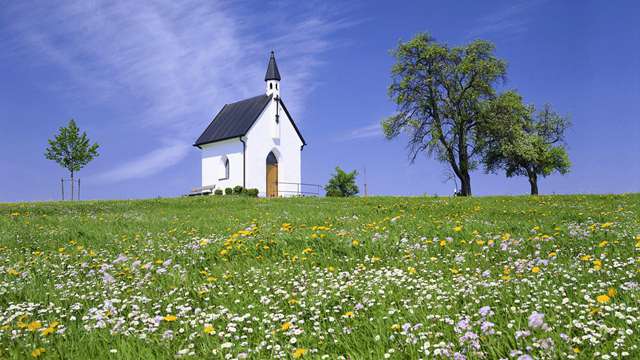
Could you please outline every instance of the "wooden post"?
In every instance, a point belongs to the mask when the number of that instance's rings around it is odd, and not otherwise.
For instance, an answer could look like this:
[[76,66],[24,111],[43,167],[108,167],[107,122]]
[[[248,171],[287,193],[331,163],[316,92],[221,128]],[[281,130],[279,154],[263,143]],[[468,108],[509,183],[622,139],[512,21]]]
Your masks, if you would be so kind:
[[61,191],[62,201],[64,201],[64,180],[65,179],[61,178]]
[[364,196],[366,197],[368,195],[367,182],[366,167],[364,167]]

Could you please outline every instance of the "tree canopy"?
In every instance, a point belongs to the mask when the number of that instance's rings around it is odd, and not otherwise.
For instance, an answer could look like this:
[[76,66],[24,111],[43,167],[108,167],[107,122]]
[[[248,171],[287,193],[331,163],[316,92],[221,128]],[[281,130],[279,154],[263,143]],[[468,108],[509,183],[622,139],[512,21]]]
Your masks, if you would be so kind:
[[502,95],[490,104],[487,113],[492,119],[482,123],[481,130],[486,141],[483,156],[483,161],[486,171],[495,173],[501,170],[505,171],[507,177],[518,176],[527,176],[529,181],[532,195],[538,195],[538,176],[545,177],[555,172],[566,174],[569,170],[571,165],[564,144],[564,132],[570,125],[569,119],[558,114],[547,103],[540,111],[536,111],[534,106],[524,104],[521,97],[516,93],[511,91]]
[[495,86],[504,79],[506,72],[506,63],[494,56],[494,45],[486,41],[478,40],[464,46],[451,48],[434,40],[429,34],[421,33],[408,42],[401,43],[393,53],[396,59],[392,72],[393,81],[389,88],[389,94],[397,106],[397,113],[383,121],[383,127],[386,137],[390,139],[404,132],[408,135],[411,161],[415,160],[420,153],[424,152],[440,161],[448,164],[453,172],[461,181],[461,194],[466,196],[471,195],[471,186],[470,171],[477,167],[484,143],[478,132],[479,123],[486,118],[483,113],[487,108],[486,103],[496,98]]

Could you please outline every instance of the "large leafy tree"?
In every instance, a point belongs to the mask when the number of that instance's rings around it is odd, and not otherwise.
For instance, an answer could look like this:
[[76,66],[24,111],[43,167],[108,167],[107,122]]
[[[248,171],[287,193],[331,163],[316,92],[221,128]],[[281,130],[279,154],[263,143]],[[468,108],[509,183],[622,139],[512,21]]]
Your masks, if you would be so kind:
[[489,119],[481,124],[481,132],[486,139],[483,160],[486,171],[495,173],[504,170],[507,177],[518,176],[527,176],[530,184],[530,192],[533,196],[538,194],[538,176],[545,177],[555,172],[566,174],[569,170],[571,165],[564,144],[564,131],[571,125],[568,117],[560,115],[552,110],[551,105],[545,105],[540,111],[536,111],[534,106],[528,106],[524,104],[521,97],[516,92],[506,92],[489,105],[486,113]]
[[339,167],[335,167],[335,172],[325,187],[326,196],[335,197],[347,197],[355,195],[360,191],[356,183],[356,178],[357,174],[358,174],[356,170],[348,173],[343,170]]
[[55,161],[64,168],[69,171],[71,179],[71,197],[73,200],[74,188],[74,174],[78,172],[93,159],[98,156],[97,150],[99,146],[97,143],[91,144],[85,132],[81,132],[72,118],[66,127],[61,127],[57,135],[52,139],[48,140],[49,146],[46,150],[45,155],[47,159]]
[[424,152],[447,164],[461,183],[460,195],[471,196],[471,184],[470,171],[476,167],[483,148],[483,138],[478,135],[478,125],[484,119],[483,112],[487,108],[486,103],[496,98],[495,86],[504,79],[506,71],[506,63],[494,56],[494,46],[489,42],[478,40],[464,46],[451,48],[434,40],[430,35],[421,33],[408,42],[400,43],[394,54],[396,62],[392,70],[393,81],[389,89],[389,94],[398,106],[396,114],[383,121],[383,127],[386,137],[390,139],[404,132],[409,136],[408,147],[412,163],[420,153]]

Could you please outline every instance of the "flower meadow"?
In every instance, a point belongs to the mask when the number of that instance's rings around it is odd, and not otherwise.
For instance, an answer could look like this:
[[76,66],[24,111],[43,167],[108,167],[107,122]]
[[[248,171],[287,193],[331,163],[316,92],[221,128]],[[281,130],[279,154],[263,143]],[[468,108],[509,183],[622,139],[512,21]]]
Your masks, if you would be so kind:
[[457,198],[395,197],[262,199],[223,197],[142,200],[0,204],[0,358],[79,359],[196,358],[229,359],[593,359],[640,359],[640,195],[633,195]]

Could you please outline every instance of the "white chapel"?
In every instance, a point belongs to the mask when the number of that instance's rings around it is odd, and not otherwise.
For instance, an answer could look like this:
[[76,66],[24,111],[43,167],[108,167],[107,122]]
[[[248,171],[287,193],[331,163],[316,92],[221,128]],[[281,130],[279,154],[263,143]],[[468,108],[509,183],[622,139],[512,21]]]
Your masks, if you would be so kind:
[[257,188],[260,196],[273,197],[298,195],[301,181],[301,152],[306,143],[280,96],[280,83],[281,77],[272,50],[265,77],[266,89],[265,94],[224,105],[194,144],[201,152],[202,188],[211,191],[239,185],[245,188]]

